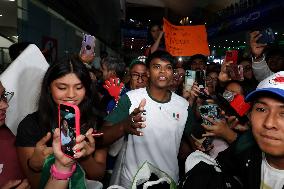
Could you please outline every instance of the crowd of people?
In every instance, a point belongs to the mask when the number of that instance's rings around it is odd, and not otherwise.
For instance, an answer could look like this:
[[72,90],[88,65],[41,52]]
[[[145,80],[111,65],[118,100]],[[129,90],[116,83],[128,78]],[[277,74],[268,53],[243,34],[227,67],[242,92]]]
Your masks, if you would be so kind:
[[[79,55],[70,56],[50,65],[42,81],[37,111],[26,116],[19,125],[15,137],[5,124],[6,112],[14,93],[6,91],[4,86],[0,83],[0,144],[1,148],[0,167],[0,189],[53,188],[106,188],[114,184],[127,189],[132,188],[133,180],[142,165],[147,161],[170,177],[181,188],[284,188],[284,129],[283,122],[284,92],[284,54],[282,49],[268,49],[267,45],[257,43],[260,36],[258,31],[250,33],[251,58],[239,58],[238,63],[243,69],[243,79],[234,80],[229,70],[232,62],[224,60],[221,65],[208,62],[207,57],[201,54],[193,55],[187,63],[177,63],[176,58],[165,51],[161,27],[153,24],[151,31],[153,39],[145,53],[148,57],[134,59],[128,66],[119,58],[106,56],[100,60],[100,69],[90,68]],[[66,156],[62,151],[62,139],[68,135],[68,131],[60,133],[58,114],[58,104],[67,103],[78,106],[80,113],[80,132],[72,149],[74,153],[73,157]],[[188,69],[196,73],[204,73],[204,86],[200,84],[200,78],[195,80],[189,88],[185,86]],[[211,179],[201,174],[210,174],[212,164],[221,170],[214,173],[212,178],[219,176],[223,179],[216,179],[214,185]],[[104,185],[95,185],[93,181],[100,181]],[[95,138],[94,133],[99,131],[103,133]],[[72,139],[66,138],[66,144]],[[230,182],[222,177],[230,178]]]

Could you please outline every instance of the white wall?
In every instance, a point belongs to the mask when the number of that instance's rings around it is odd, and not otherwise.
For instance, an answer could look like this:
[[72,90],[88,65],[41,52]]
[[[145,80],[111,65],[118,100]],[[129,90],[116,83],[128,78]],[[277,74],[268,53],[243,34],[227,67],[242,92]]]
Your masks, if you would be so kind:
[[12,43],[12,42],[5,38],[1,36],[0,37],[0,47],[4,47],[7,48],[14,43]]

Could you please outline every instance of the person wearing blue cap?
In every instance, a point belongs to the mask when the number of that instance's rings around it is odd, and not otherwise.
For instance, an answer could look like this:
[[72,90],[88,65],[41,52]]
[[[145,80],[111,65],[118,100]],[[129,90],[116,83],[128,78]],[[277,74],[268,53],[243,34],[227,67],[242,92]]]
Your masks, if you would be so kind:
[[218,154],[217,161],[225,172],[226,171],[239,178],[243,185],[243,188],[256,189],[276,189],[284,187],[284,71],[280,71],[272,75],[260,82],[256,89],[247,95],[246,101],[252,103],[252,107],[250,115],[251,126],[251,130],[255,143],[242,150],[237,152],[237,150],[241,138],[236,141],[226,150]]

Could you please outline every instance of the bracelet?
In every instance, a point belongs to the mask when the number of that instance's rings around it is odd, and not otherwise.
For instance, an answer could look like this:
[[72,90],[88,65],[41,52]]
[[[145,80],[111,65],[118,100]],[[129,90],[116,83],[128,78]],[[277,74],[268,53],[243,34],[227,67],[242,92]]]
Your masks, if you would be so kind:
[[35,173],[39,173],[43,170],[42,169],[38,170],[35,169],[30,166],[30,159],[31,159],[30,157],[27,161],[27,167],[32,171]]
[[57,180],[67,180],[72,176],[76,169],[76,164],[75,162],[72,166],[71,171],[65,172],[67,171],[62,172],[64,171],[60,171],[56,168],[55,164],[52,165],[50,169],[50,172],[53,178],[55,178]]
[[[265,56],[263,53],[260,57],[256,57],[252,56],[252,61],[254,62],[260,62],[265,60]],[[259,59],[261,60],[255,61],[258,59]],[[260,59],[260,58],[261,58],[262,59]]]

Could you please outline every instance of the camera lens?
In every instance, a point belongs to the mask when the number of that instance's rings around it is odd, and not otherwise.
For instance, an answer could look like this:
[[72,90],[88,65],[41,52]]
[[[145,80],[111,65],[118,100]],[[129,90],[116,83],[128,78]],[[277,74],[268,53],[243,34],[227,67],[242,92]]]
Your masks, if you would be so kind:
[[91,46],[87,45],[86,48],[87,50],[91,50]]

